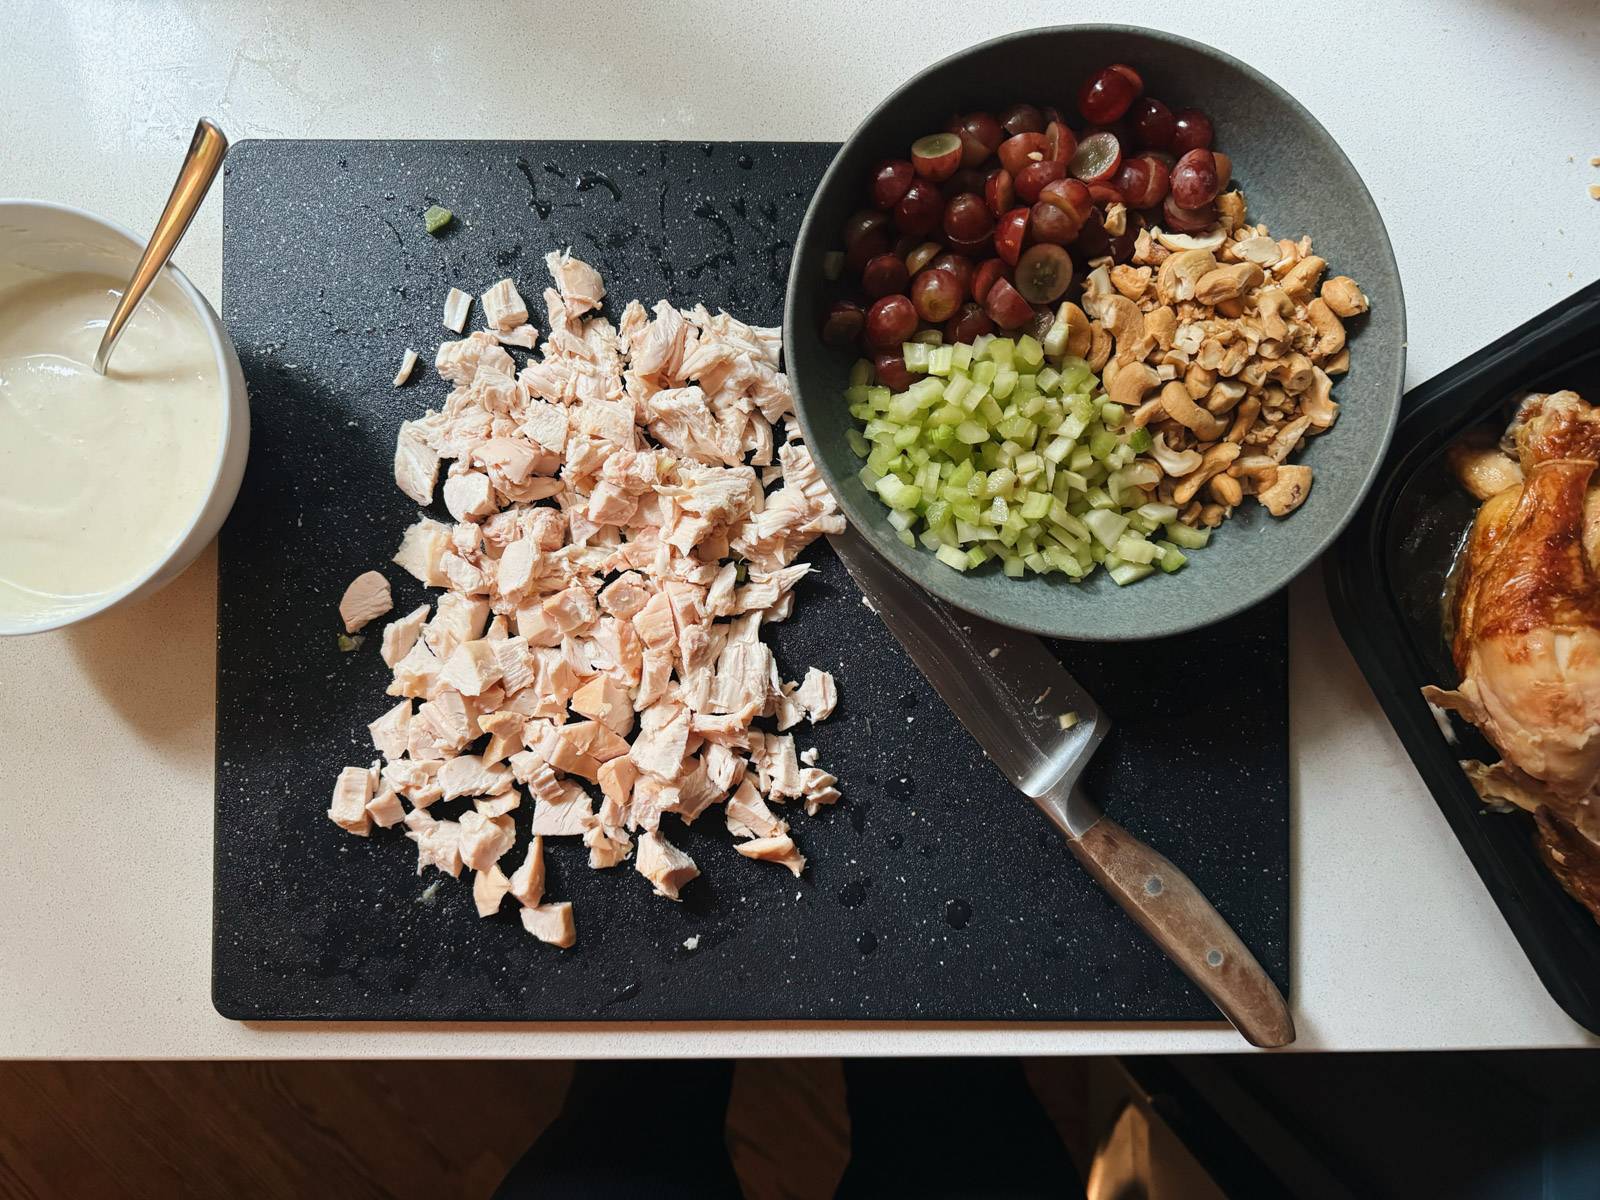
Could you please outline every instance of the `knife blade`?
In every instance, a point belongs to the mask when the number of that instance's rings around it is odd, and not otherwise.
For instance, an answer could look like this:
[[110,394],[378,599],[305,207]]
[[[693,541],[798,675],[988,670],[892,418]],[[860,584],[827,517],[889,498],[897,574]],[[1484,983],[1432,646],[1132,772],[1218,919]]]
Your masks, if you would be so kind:
[[932,597],[879,556],[853,526],[828,539],[868,602],[963,725],[1018,790],[1030,798],[1063,833],[1072,852],[1108,892],[1253,1045],[1276,1048],[1294,1040],[1294,1024],[1281,994],[1243,942],[1181,870],[1103,814],[1079,783],[1082,771],[1110,729],[1110,720],[1039,638],[960,611]]

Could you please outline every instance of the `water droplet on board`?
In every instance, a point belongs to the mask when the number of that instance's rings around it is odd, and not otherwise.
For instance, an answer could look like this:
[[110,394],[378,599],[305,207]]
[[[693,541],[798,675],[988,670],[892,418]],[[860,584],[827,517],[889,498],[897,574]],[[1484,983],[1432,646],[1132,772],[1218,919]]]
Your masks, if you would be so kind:
[[856,798],[848,801],[847,808],[850,824],[857,833],[863,832],[867,816],[872,806],[871,801]]
[[857,947],[862,955],[869,955],[875,952],[878,946],[878,940],[872,932],[865,932],[857,938]]
[[904,802],[913,800],[916,791],[907,777],[898,777],[888,781],[884,787],[885,793],[892,799]]
[[595,171],[581,173],[575,180],[575,187],[580,191],[587,191],[597,186],[602,187],[611,193],[614,200],[620,202],[622,198],[620,188],[608,175]]
[[858,907],[866,901],[866,887],[864,881],[858,880],[845,885],[838,895],[838,900],[840,904],[848,908]]
[[753,159],[747,154],[740,154],[736,160],[739,167],[747,170],[753,168]]
[[919,703],[918,697],[914,693],[908,692],[899,697],[898,704],[903,709],[915,709]]
[[964,929],[970,921],[973,914],[971,906],[967,901],[960,899],[953,899],[946,902],[945,909],[945,922],[955,929]]
[[711,157],[713,153],[714,149],[713,145],[708,142],[702,142],[699,147],[702,153],[707,157]]

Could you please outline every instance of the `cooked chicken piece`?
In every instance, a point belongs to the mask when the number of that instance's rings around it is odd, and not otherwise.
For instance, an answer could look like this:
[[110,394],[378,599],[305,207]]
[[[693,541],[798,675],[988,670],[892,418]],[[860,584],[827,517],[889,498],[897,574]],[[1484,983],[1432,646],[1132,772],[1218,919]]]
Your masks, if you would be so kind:
[[[438,522],[424,516],[405,531],[400,546],[391,560],[428,586],[442,586],[448,582],[439,568],[440,558],[450,547],[449,528]],[[419,502],[426,504],[431,502],[431,490],[428,498]]]
[[472,295],[452,286],[447,296],[444,307],[443,322],[445,327],[459,334],[463,332],[472,304]]
[[493,285],[480,297],[486,323],[496,331],[505,332],[527,322],[529,315],[527,306],[512,280],[506,277]]
[[593,815],[592,801],[582,787],[569,781],[562,781],[560,799],[552,803],[541,797],[537,799],[531,829],[533,833],[545,836],[580,836],[585,832],[587,819]]
[[681,888],[700,874],[692,858],[668,842],[657,832],[652,830],[639,836],[636,869],[651,882],[657,895],[679,902]]
[[443,490],[446,507],[457,521],[465,521],[487,517],[499,509],[492,486],[488,476],[482,472],[468,472],[447,478]]
[[810,667],[794,696],[805,709],[807,718],[814,723],[824,720],[832,714],[837,701],[836,685],[830,673]]
[[609,675],[598,675],[573,694],[570,703],[574,711],[598,721],[622,738],[626,738],[633,728],[634,712],[628,688]]
[[805,802],[805,810],[808,816],[815,816],[822,806],[834,804],[840,797],[835,777],[819,768],[813,766],[800,771],[802,792]]
[[394,788],[385,785],[373,799],[369,801],[365,807],[374,824],[382,828],[392,827],[404,819],[405,810]]
[[533,325],[524,323],[507,330],[495,330],[495,336],[502,345],[512,345],[531,352],[537,344],[538,331]]
[[737,837],[764,839],[775,838],[788,832],[788,824],[773,813],[750,779],[746,778],[740,782],[726,806],[726,822],[730,833]]
[[583,842],[589,849],[588,865],[593,869],[608,869],[619,865],[627,859],[632,850],[632,840],[619,829],[606,827],[597,824],[585,831]]
[[478,697],[502,678],[498,656],[492,643],[485,639],[459,643],[445,663],[440,676],[442,683],[465,696]]
[[357,577],[348,585],[339,603],[339,611],[347,634],[356,633],[371,621],[391,610],[393,606],[388,580],[378,571],[368,571]]
[[510,816],[487,817],[473,809],[461,814],[458,824],[460,828],[459,847],[463,864],[477,871],[486,871],[493,867],[503,855],[511,849],[515,841],[515,829]]
[[478,797],[473,800],[473,808],[480,814],[489,818],[505,816],[520,807],[521,799],[520,795],[514,788],[506,792],[486,797]]
[[404,353],[402,363],[393,379],[393,387],[398,388],[404,385],[410,378],[418,361],[418,356],[416,351],[408,348]]
[[328,818],[349,832],[363,837],[369,834],[371,826],[370,814],[366,810],[367,803],[372,799],[379,780],[378,763],[371,768],[347,767],[342,769],[336,782],[328,812]]
[[690,718],[688,708],[671,701],[661,701],[641,714],[641,731],[629,750],[629,758],[640,771],[666,781],[672,781],[681,775],[688,742]]
[[738,853],[747,858],[778,863],[786,866],[797,879],[803,872],[806,861],[791,838],[787,834],[735,843],[735,848]]
[[[1538,827],[1547,859],[1573,861],[1572,837],[1600,845],[1600,816],[1594,800],[1600,785],[1600,573],[1585,545],[1586,495],[1600,457],[1600,414],[1572,392],[1532,397],[1519,416],[1515,437],[1524,484],[1496,492],[1480,509],[1465,550],[1456,591],[1453,654],[1462,681],[1455,691],[1426,687],[1423,696],[1475,723],[1503,757],[1498,765],[1463,764],[1484,799],[1514,803],[1544,817]],[[1556,874],[1578,900],[1590,895],[1575,873],[1561,869]]]
[[434,616],[423,628],[423,641],[439,658],[447,660],[459,644],[482,638],[489,614],[489,602],[481,597],[468,597],[451,591],[439,596]]
[[462,755],[445,761],[438,772],[438,781],[443,791],[443,799],[452,800],[469,796],[497,795],[509,790],[514,784],[511,770],[504,764],[485,765],[481,757],[473,755]]
[[536,907],[541,903],[545,886],[544,845],[543,835],[533,835],[524,862],[512,875],[509,882],[510,893],[525,907]]
[[367,726],[375,747],[385,760],[394,760],[402,757],[406,751],[409,727],[412,717],[412,702],[410,698],[405,698]]
[[565,901],[520,908],[520,916],[525,929],[541,941],[562,948],[567,948],[576,943],[575,923],[571,903]]
[[403,617],[388,623],[383,630],[380,654],[385,664],[392,668],[402,660],[414,646],[423,626],[427,621],[430,610],[428,605],[424,604]]
[[417,808],[424,809],[442,797],[442,789],[437,782],[437,775],[441,761],[420,761],[401,759],[387,764],[382,768],[381,775],[382,781],[408,800]]
[[559,289],[563,301],[570,315],[576,317],[599,306],[605,294],[602,278],[591,266],[573,257],[570,249],[562,252],[552,252],[546,255],[546,264]]
[[425,810],[418,808],[407,814],[404,821],[408,828],[407,837],[418,845],[418,861],[417,874],[421,875],[428,866],[433,866],[452,877],[459,877],[462,866],[460,847],[461,827],[456,821],[436,821]]
[[475,905],[480,918],[492,916],[498,912],[502,901],[510,887],[510,883],[498,865],[492,865],[486,870],[477,871],[474,876],[473,892]]
[[399,489],[419,505],[431,505],[437,482],[440,460],[438,452],[425,441],[415,422],[407,422],[402,425],[397,441],[394,462],[394,476]]

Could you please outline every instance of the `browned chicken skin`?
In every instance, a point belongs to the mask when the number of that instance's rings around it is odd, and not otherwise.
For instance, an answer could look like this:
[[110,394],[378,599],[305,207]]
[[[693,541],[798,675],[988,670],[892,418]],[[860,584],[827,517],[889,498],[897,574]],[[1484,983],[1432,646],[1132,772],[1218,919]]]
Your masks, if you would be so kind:
[[1510,485],[1488,497],[1477,515],[1465,552],[1455,599],[1453,655],[1462,682],[1456,691],[1424,688],[1428,700],[1459,712],[1479,728],[1503,756],[1498,764],[1463,763],[1483,799],[1515,804],[1537,814],[1541,852],[1567,890],[1600,917],[1600,821],[1593,798],[1600,785],[1600,573],[1596,569],[1596,506],[1589,489],[1600,461],[1600,412],[1569,391],[1529,398],[1515,426],[1521,481],[1508,469],[1495,469],[1479,452],[1452,456],[1468,487],[1499,478]]

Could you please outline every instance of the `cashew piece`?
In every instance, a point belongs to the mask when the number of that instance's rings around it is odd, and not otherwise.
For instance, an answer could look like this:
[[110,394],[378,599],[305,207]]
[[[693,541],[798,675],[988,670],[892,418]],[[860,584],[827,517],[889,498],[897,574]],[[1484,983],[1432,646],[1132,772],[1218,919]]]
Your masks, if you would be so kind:
[[1198,280],[1216,267],[1216,260],[1209,249],[1185,249],[1173,254],[1162,263],[1157,278],[1157,290],[1159,298],[1165,303],[1193,299]]
[[1231,443],[1240,443],[1253,424],[1261,409],[1261,400],[1255,396],[1247,396],[1235,409],[1233,422],[1225,436],[1225,440]]
[[1335,276],[1325,281],[1322,285],[1320,297],[1338,317],[1347,318],[1369,310],[1369,300],[1354,280],[1346,276]]
[[1278,463],[1265,455],[1242,456],[1230,466],[1227,473],[1232,477],[1240,481],[1244,491],[1248,494],[1254,494],[1271,485],[1277,479]]
[[1154,275],[1153,269],[1147,266],[1135,267],[1125,263],[1114,265],[1110,270],[1110,277],[1113,287],[1124,296],[1133,301],[1139,300],[1148,289]]
[[1307,255],[1299,260],[1295,265],[1282,279],[1282,289],[1291,298],[1303,303],[1309,300],[1315,293],[1318,281],[1326,265],[1323,259],[1315,255]]
[[1296,352],[1280,362],[1270,373],[1270,377],[1280,383],[1286,392],[1294,395],[1305,391],[1314,383],[1313,365],[1306,355]]
[[1265,277],[1261,267],[1252,262],[1242,262],[1229,266],[1218,267],[1208,272],[1197,281],[1194,290],[1194,298],[1205,304],[1216,305],[1239,297],[1262,282]]
[[1177,327],[1175,311],[1169,306],[1161,305],[1144,314],[1144,332],[1155,340],[1156,345],[1163,350],[1170,350],[1174,347]]
[[1217,373],[1198,364],[1191,364],[1185,373],[1184,383],[1191,397],[1197,401],[1208,394],[1217,382]]
[[1235,443],[1223,442],[1212,446],[1204,452],[1201,465],[1182,479],[1174,490],[1174,502],[1180,506],[1187,505],[1195,496],[1201,487],[1214,476],[1224,471],[1239,457],[1240,449]]
[[1221,192],[1216,198],[1217,209],[1223,228],[1231,232],[1240,228],[1245,224],[1246,214],[1246,203],[1243,193],[1238,191]]
[[1090,325],[1090,345],[1085,358],[1092,372],[1101,373],[1109,359],[1113,348],[1113,339],[1107,330],[1096,321]]
[[1235,380],[1219,379],[1209,393],[1205,406],[1207,410],[1219,416],[1232,411],[1247,394],[1247,385]]
[[1066,355],[1078,358],[1087,358],[1092,338],[1088,316],[1076,303],[1064,302],[1058,310],[1057,319],[1067,325]]
[[1284,465],[1277,468],[1277,477],[1271,485],[1257,493],[1257,497],[1274,517],[1285,517],[1300,506],[1308,495],[1312,482],[1312,468],[1304,465]]
[[1280,428],[1267,445],[1267,455],[1281,464],[1299,444],[1311,422],[1310,416],[1302,415]]
[[1324,370],[1331,375],[1348,373],[1349,367],[1349,351],[1347,347],[1330,358],[1322,365]]
[[1165,417],[1165,411],[1161,404],[1159,394],[1144,402],[1135,409],[1129,418],[1130,427],[1142,428],[1154,421],[1159,421]]
[[1108,398],[1113,402],[1128,408],[1136,408],[1142,403],[1147,393],[1158,385],[1160,381],[1156,371],[1143,362],[1129,362],[1118,364],[1107,390]]
[[1316,339],[1310,349],[1310,354],[1317,359],[1328,358],[1345,347],[1345,332],[1343,323],[1324,299],[1319,298],[1311,301],[1307,308],[1307,320],[1316,332]]
[[1105,301],[1116,295],[1110,281],[1108,266],[1101,265],[1094,268],[1084,277],[1082,296],[1082,307],[1089,317],[1102,323],[1106,321]]
[[1339,405],[1331,399],[1331,377],[1320,368],[1312,367],[1312,384],[1300,398],[1300,410],[1318,430],[1329,428],[1336,421]]
[[1232,252],[1241,261],[1252,262],[1263,268],[1269,269],[1275,266],[1282,257],[1282,253],[1276,241],[1267,236],[1255,236],[1242,239],[1233,245]]
[[1166,444],[1165,433],[1157,433],[1154,438],[1150,454],[1169,477],[1177,478],[1185,476],[1202,465],[1202,455],[1194,449],[1178,451],[1172,449]]
[[1157,241],[1169,250],[1175,253],[1193,250],[1202,250],[1208,253],[1212,253],[1221,248],[1225,240],[1225,232],[1219,227],[1200,235],[1193,235],[1171,232],[1157,228],[1154,235]]
[[1144,316],[1133,301],[1120,294],[1114,294],[1100,301],[1099,319],[1116,341],[1118,362],[1140,362],[1146,357],[1152,347],[1150,340],[1145,337]]
[[1208,490],[1216,501],[1230,508],[1241,504],[1243,497],[1243,489],[1238,480],[1225,473],[1214,476],[1208,483]]
[[1163,386],[1160,396],[1163,407],[1169,416],[1178,421],[1191,431],[1202,442],[1209,442],[1218,439],[1227,427],[1226,423],[1195,403],[1182,383],[1174,381]]

